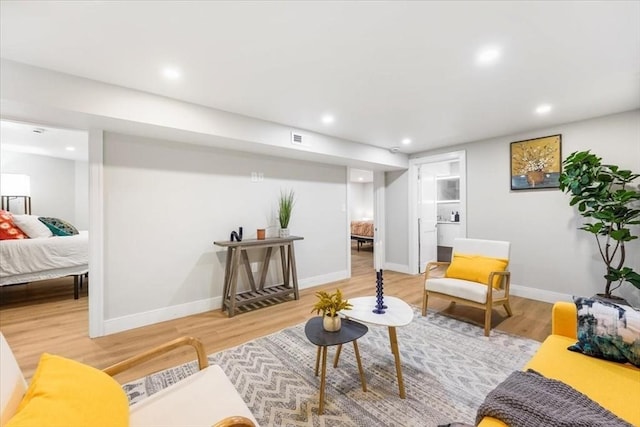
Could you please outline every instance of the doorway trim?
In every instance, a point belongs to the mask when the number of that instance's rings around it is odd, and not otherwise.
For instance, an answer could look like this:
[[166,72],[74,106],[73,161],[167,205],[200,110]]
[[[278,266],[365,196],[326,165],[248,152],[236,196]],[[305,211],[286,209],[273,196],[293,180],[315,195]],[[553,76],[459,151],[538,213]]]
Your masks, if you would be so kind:
[[347,274],[347,278],[351,279],[352,275],[352,267],[351,244],[351,203],[352,205],[351,197],[352,197],[350,177],[351,175],[351,167],[347,166],[346,171],[346,198],[345,203],[342,210],[346,212],[346,244],[347,264],[346,268]]
[[409,226],[409,246],[408,250],[409,258],[409,269],[412,274],[419,274],[419,253],[420,237],[418,231],[418,192],[419,188],[418,181],[418,173],[420,166],[431,163],[436,163],[451,160],[456,160],[460,162],[460,227],[462,237],[466,237],[467,233],[466,185],[466,150],[462,150],[414,158],[409,160],[408,198]]
[[[372,184],[373,190],[373,205],[374,237],[373,248],[375,258],[375,252],[382,245],[376,244],[380,241],[384,242],[385,194],[385,172],[371,170],[373,174],[373,180]],[[346,209],[346,218],[347,240],[346,244],[347,252],[347,266],[348,278],[352,278],[351,233],[351,221],[354,219],[351,217],[352,199],[353,195],[351,189],[351,170],[356,169],[369,171],[370,169],[347,166],[346,187],[346,203],[343,208]],[[384,261],[384,247],[381,251]]]
[[88,294],[89,315],[89,337],[93,338],[105,335],[104,302],[104,199],[103,134],[102,130],[90,129],[88,138],[89,144],[89,236],[89,264],[91,279],[91,290]]
[[[386,251],[385,247],[386,243],[385,234],[385,172],[380,172],[374,171],[373,182],[373,189],[374,193],[373,197],[374,209],[374,244],[373,255],[378,258],[381,262],[380,268],[386,269]],[[375,257],[374,259],[374,268],[375,266]]]

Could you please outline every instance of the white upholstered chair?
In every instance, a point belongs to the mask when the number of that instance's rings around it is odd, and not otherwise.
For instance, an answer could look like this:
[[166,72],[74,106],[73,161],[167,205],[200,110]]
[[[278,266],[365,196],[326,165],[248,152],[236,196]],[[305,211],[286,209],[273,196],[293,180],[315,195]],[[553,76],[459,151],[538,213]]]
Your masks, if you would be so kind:
[[[257,427],[257,422],[238,393],[221,368],[216,365],[209,366],[206,354],[202,345],[196,338],[182,337],[102,370],[109,375],[114,375],[185,345],[190,345],[196,350],[200,371],[183,379],[129,407],[129,425],[133,427],[138,426],[168,426],[237,427]],[[27,383],[4,336],[0,332],[0,427],[4,426],[16,413],[19,405],[27,389]]]
[[[475,239],[457,238],[454,242],[452,254],[452,262],[428,262],[426,269],[422,308],[422,315],[426,316],[429,295],[450,300],[454,303],[458,302],[485,310],[484,334],[489,337],[491,326],[492,307],[503,305],[509,317],[512,315],[509,300],[510,274],[508,270],[508,265],[510,253],[510,242]],[[475,266],[479,267],[473,271],[467,271],[460,275],[460,267],[464,269]],[[462,260],[464,264],[451,264]],[[488,283],[495,283],[489,287]],[[442,272],[447,268],[445,275]]]

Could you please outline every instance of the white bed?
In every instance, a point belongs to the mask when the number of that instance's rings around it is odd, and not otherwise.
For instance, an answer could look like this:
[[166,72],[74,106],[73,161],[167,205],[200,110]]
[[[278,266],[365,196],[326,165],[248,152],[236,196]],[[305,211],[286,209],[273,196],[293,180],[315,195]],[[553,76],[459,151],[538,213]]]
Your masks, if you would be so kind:
[[0,286],[10,285],[57,278],[71,275],[75,276],[75,298],[77,299],[79,281],[88,271],[88,231],[80,231],[79,235],[61,237],[57,236],[45,238],[10,240],[0,240]]

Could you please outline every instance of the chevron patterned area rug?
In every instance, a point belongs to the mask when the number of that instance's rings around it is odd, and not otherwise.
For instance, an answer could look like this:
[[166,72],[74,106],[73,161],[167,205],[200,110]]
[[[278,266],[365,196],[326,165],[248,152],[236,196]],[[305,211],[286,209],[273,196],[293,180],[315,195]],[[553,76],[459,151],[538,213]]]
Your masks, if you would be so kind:
[[[331,363],[335,348],[329,347],[324,415],[318,417],[319,378],[314,375],[316,347],[307,340],[304,331],[304,323],[209,356],[209,363],[220,365],[245,401],[261,426],[434,426],[456,422],[474,424],[476,411],[488,393],[513,371],[521,369],[539,347],[539,342],[492,330],[490,338],[484,337],[482,328],[431,312],[424,318],[415,310],[413,323],[397,329],[407,399],[399,398],[394,361],[390,348],[387,328],[369,325],[369,331],[358,343],[367,382],[368,392],[362,391],[352,345],[344,346],[337,369]],[[197,363],[191,362],[123,385],[132,404],[197,371]]]

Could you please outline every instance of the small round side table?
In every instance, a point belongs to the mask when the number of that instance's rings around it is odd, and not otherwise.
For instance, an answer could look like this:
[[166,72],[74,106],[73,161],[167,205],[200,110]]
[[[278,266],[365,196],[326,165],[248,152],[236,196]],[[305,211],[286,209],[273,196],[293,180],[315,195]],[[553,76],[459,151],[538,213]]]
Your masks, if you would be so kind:
[[[353,342],[354,351],[358,367],[363,390],[366,392],[366,383],[357,344],[357,340],[368,332],[367,326],[352,320],[346,319],[342,319],[342,325],[340,330],[335,332],[328,332],[323,329],[323,321],[322,317],[312,317],[306,324],[305,329],[305,333],[310,342],[317,346],[316,362],[315,367],[315,375],[318,376],[320,357],[322,358],[322,370],[321,375],[319,405],[318,414],[321,415],[324,409],[324,396],[326,377],[326,369],[327,347],[338,345],[340,346],[345,343]],[[337,366],[337,356],[334,365]]]

